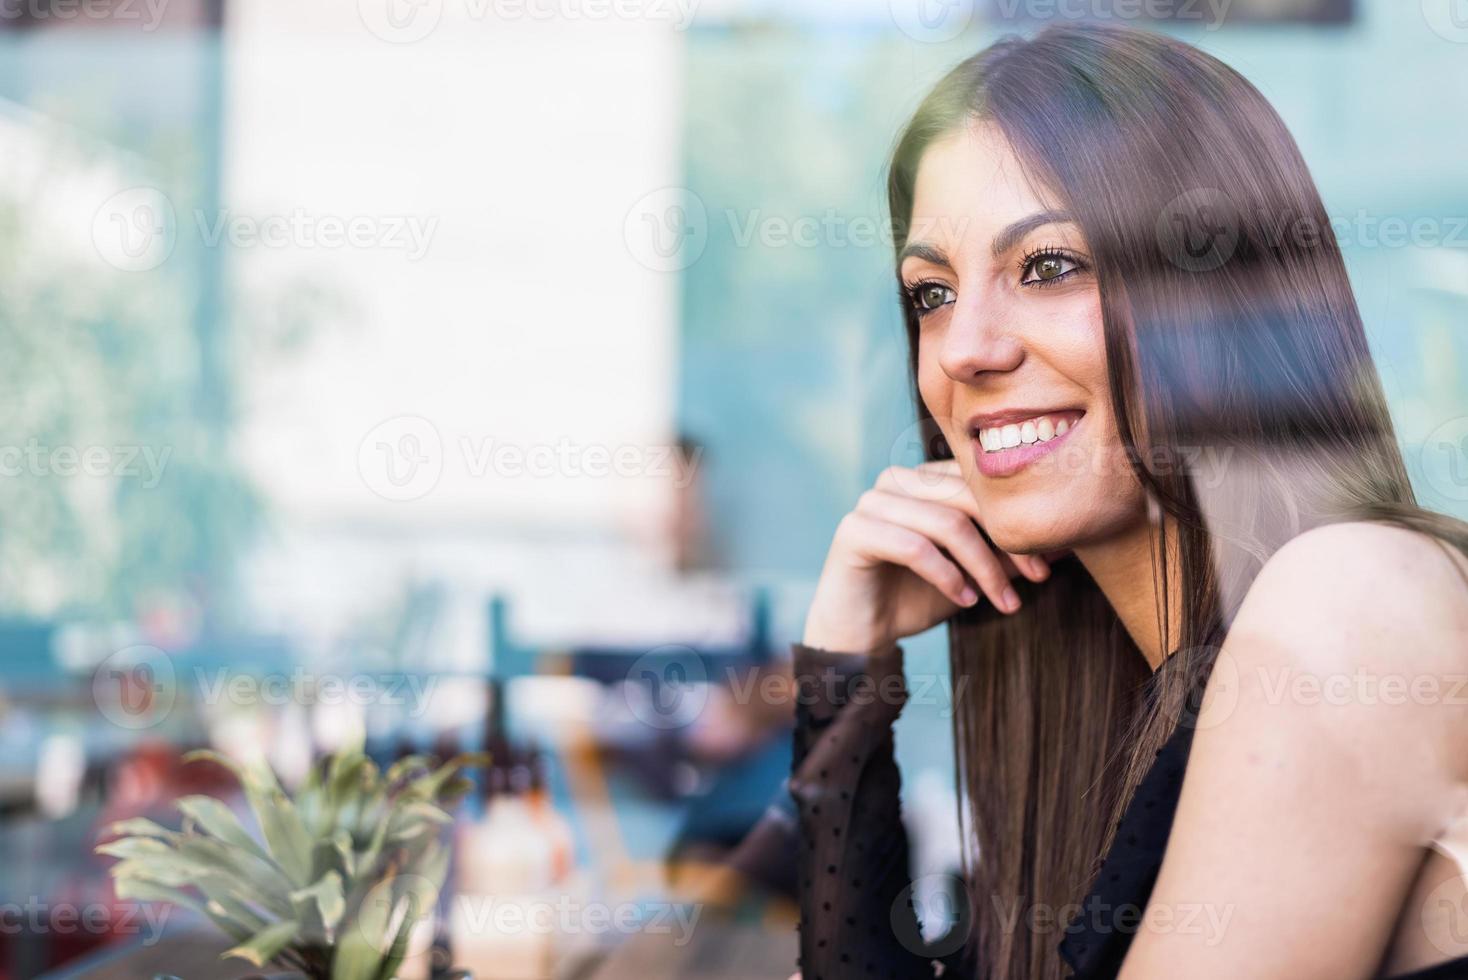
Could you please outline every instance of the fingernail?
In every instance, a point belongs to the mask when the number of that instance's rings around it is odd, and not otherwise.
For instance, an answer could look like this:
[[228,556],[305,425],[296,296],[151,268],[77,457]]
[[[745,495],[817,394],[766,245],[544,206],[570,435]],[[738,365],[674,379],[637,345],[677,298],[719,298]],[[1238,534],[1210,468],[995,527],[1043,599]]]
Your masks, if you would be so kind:
[[978,600],[978,593],[971,587],[965,587],[960,596],[960,604],[964,606],[973,606]]
[[1003,605],[1005,610],[1009,612],[1014,612],[1020,607],[1020,599],[1017,593],[1013,587],[1009,587],[1005,591],[1002,596]]
[[1034,567],[1037,574],[1042,580],[1049,577],[1051,568],[1044,558],[1035,555],[1033,558]]

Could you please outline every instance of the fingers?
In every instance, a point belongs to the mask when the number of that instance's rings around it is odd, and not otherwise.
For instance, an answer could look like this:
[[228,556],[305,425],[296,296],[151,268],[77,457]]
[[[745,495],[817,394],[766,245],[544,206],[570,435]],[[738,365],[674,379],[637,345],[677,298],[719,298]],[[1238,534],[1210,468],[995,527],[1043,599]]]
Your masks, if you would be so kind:
[[857,511],[851,511],[842,521],[843,528],[856,544],[859,552],[870,559],[906,567],[933,586],[958,606],[969,607],[977,602],[978,594],[969,584],[959,566],[943,554],[931,540],[920,533]]
[[[983,518],[956,460],[940,460],[922,464],[916,467],[891,466],[882,472],[876,481],[875,488],[888,493],[944,505],[962,512],[983,526]],[[1014,571],[1035,582],[1041,582],[1049,577],[1050,567],[1045,558],[1038,555],[1013,554],[1001,551]]]
[[875,489],[862,494],[856,509],[858,513],[914,531],[942,547],[972,579],[997,608],[1010,613],[1019,607],[1019,597],[1010,584],[1010,576],[999,556],[984,539],[972,519],[963,511],[936,503]]

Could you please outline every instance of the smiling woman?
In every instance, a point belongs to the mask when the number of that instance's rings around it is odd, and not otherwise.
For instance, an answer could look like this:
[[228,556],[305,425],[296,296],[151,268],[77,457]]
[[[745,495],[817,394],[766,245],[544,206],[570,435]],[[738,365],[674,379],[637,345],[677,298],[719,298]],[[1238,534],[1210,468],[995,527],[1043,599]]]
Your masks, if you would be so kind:
[[[843,677],[830,698],[800,708],[792,786],[802,822],[802,968],[806,978],[930,976],[939,963],[963,976],[1088,978],[1468,976],[1468,939],[1444,917],[1468,898],[1446,829],[1468,811],[1468,709],[1451,699],[1349,697],[1345,707],[1287,693],[1290,679],[1391,673],[1438,682],[1468,671],[1468,526],[1416,506],[1338,246],[1306,165],[1277,114],[1246,80],[1218,61],[1175,40],[1131,30],[1069,26],[999,43],[955,68],[927,98],[897,144],[888,187],[913,376],[930,462],[886,471],[838,527],[796,653],[796,672]],[[956,742],[967,853],[962,943],[925,944],[913,915],[890,729],[906,698],[876,696],[903,673],[899,640],[947,620],[950,628]]]

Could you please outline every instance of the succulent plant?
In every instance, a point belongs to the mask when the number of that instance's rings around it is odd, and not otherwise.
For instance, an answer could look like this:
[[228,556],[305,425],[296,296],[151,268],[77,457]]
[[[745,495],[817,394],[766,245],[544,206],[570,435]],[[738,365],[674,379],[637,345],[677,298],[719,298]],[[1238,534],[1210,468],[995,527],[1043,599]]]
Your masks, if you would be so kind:
[[413,925],[434,908],[448,868],[449,850],[441,831],[452,819],[444,807],[469,788],[458,770],[485,761],[485,755],[460,755],[435,767],[427,756],[409,756],[398,761],[383,775],[355,744],[319,763],[292,799],[266,765],[245,766],[210,750],[188,753],[186,761],[211,760],[231,770],[239,780],[259,828],[258,841],[224,802],[201,794],[178,799],[183,827],[176,832],[145,818],[122,820],[106,831],[119,837],[97,846],[97,852],[121,859],[110,868],[118,899],[170,902],[205,916],[237,944],[222,955],[294,970],[316,980],[392,980],[403,961]]

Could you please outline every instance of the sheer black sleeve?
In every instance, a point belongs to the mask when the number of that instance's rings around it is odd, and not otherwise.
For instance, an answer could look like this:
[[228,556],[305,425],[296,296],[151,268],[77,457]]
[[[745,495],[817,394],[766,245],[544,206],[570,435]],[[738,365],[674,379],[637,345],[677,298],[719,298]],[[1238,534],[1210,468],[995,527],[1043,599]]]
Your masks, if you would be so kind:
[[794,644],[794,669],[798,695],[791,786],[799,821],[798,878],[801,917],[800,964],[803,980],[845,980],[870,977],[892,980],[926,980],[937,975],[972,977],[963,953],[937,961],[925,954],[912,902],[908,840],[901,820],[900,774],[895,761],[892,727],[908,698],[900,646],[874,655],[835,653]]

